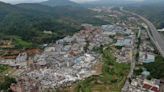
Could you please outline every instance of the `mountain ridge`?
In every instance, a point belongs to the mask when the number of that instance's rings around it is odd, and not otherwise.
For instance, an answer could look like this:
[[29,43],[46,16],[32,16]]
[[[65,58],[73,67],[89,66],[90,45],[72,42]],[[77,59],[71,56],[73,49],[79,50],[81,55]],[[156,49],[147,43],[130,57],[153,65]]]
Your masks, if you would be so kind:
[[59,6],[76,6],[80,5],[72,1],[68,0],[47,0],[49,1],[44,1],[39,4],[50,6],[52,7]]
[[[80,26],[82,23],[86,23],[97,24],[104,23],[106,24],[107,22],[101,20],[94,17],[94,16],[96,13],[88,9],[80,7],[72,6],[58,6],[52,7],[35,3],[33,4],[26,3],[22,4],[13,5],[1,2],[0,5],[0,35],[3,34],[2,36],[15,36],[20,38],[23,40],[36,43],[46,43],[51,42],[65,36],[70,35],[80,30]],[[53,32],[53,34],[51,35],[44,34],[43,30],[49,30]]]

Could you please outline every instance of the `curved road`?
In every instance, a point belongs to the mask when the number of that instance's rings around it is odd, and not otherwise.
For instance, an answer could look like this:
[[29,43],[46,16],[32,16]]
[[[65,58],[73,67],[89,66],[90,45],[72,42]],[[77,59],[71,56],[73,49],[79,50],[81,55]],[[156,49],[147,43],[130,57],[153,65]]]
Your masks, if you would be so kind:
[[142,19],[145,23],[146,25],[147,23],[148,29],[149,33],[150,32],[149,36],[150,36],[154,39],[152,40],[158,50],[163,57],[164,57],[164,41],[162,40],[164,40],[158,32],[154,25],[148,20],[145,18],[139,15],[137,16]]
[[162,56],[163,58],[164,56],[164,41],[162,40],[164,40],[162,36],[161,38],[161,36],[158,32],[156,28],[150,21],[143,17],[139,15],[138,14],[123,10],[123,8],[121,9],[120,10],[133,15],[140,18],[140,19],[144,21],[148,28],[148,33],[150,38],[158,50]]
[[[124,11],[122,7],[121,6],[120,10],[126,13],[128,13],[139,18],[143,21],[144,21],[147,26],[147,28],[148,34],[151,40],[154,44],[160,53],[163,58],[164,56],[164,42],[163,39],[164,41],[163,37],[160,36],[162,35],[160,35],[155,27],[150,21],[143,17],[135,13],[130,12],[125,10]],[[133,76],[133,71],[135,67],[135,60],[133,60],[131,64],[131,69],[127,78],[130,78]],[[127,92],[128,87],[129,89],[129,84],[130,84],[128,79],[127,79],[125,83],[123,89],[122,87],[122,92]]]

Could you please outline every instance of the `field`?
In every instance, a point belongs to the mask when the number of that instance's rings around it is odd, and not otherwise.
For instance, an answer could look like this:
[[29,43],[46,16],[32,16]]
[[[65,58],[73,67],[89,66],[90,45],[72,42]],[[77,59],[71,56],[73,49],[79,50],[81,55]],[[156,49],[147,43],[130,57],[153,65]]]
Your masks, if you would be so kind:
[[32,47],[32,43],[25,41],[17,37],[15,37],[14,41],[15,39],[15,44],[16,48],[28,48]]

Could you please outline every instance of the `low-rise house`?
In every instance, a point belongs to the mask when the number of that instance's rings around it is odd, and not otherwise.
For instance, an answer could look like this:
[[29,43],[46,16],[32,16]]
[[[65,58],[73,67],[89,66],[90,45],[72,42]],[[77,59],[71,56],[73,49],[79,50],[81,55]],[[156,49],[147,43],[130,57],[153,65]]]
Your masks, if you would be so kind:
[[49,52],[55,51],[57,49],[54,47],[46,47],[44,50],[44,51]]
[[144,70],[141,74],[142,74],[144,78],[147,78],[150,74],[150,72],[145,69]]
[[141,61],[143,63],[148,63],[155,62],[155,55],[151,54],[150,54],[147,52],[140,52],[140,57],[139,61]]
[[24,92],[24,90],[23,86],[19,83],[20,84],[11,84],[10,89],[12,92]]
[[44,30],[43,33],[48,34],[53,34],[53,32],[51,31]]
[[143,83],[143,88],[152,92],[160,92],[159,89],[159,87],[160,81],[155,79],[150,81],[145,79]]
[[19,62],[26,62],[28,57],[27,53],[25,51],[24,53],[20,53],[16,58],[16,61]]
[[132,39],[123,39],[121,40],[117,40],[117,43],[115,43],[115,46],[124,46],[131,47],[132,45]]

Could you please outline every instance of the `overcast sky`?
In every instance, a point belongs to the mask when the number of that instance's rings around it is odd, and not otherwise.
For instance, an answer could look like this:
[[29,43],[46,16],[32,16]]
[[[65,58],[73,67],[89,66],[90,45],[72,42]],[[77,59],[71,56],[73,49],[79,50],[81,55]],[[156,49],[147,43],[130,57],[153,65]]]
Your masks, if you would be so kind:
[[[46,0],[0,0],[1,1],[9,3],[28,3],[37,2],[48,1]],[[79,2],[80,3],[92,1],[98,1],[96,0],[70,0],[72,1]],[[142,0],[128,0],[131,1],[144,1]]]
[[98,1],[96,0],[70,0],[72,1],[79,2],[79,3],[92,1]]

